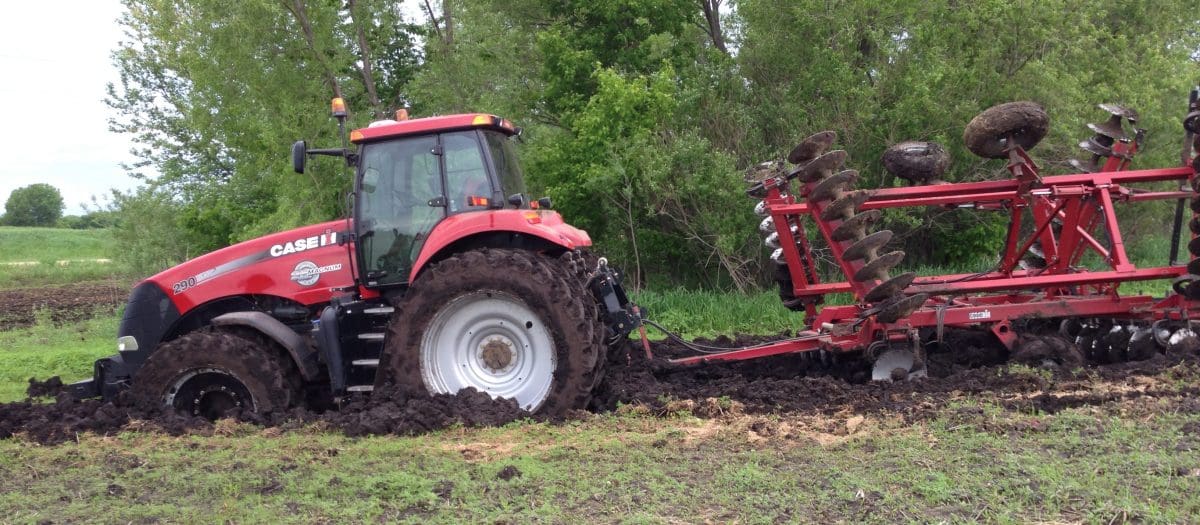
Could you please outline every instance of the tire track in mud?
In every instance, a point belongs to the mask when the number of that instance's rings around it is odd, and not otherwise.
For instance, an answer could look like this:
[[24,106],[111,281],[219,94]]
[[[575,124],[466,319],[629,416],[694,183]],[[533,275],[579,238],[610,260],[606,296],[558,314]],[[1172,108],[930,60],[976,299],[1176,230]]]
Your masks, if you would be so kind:
[[[698,417],[717,417],[724,402],[737,402],[744,413],[798,416],[867,415],[887,414],[911,423],[932,418],[953,401],[967,399],[987,401],[1012,411],[1053,413],[1069,408],[1117,403],[1132,399],[1196,396],[1200,388],[1180,385],[1179,376],[1200,377],[1200,359],[1193,353],[1158,354],[1148,360],[1042,373],[1033,369],[1015,370],[994,364],[979,365],[971,351],[930,355],[932,377],[899,383],[863,382],[859,365],[827,366],[791,355],[737,363],[678,368],[667,365],[662,358],[686,354],[684,347],[666,342],[654,344],[655,360],[647,362],[640,351],[612,352],[605,376],[594,397],[592,412],[609,412],[621,405],[634,405],[651,414],[668,414],[685,405]],[[471,390],[452,395],[415,394],[399,388],[386,387],[369,396],[355,398],[339,410],[320,413],[303,409],[239,418],[250,423],[287,430],[315,423],[353,436],[376,434],[417,434],[459,424],[470,427],[499,425],[523,418],[544,419],[532,416],[510,400],[493,400],[485,394]],[[169,413],[124,395],[111,402],[70,400],[53,381],[31,382],[30,394],[59,394],[53,404],[31,400],[0,405],[0,439],[20,435],[43,444],[72,440],[81,432],[111,434],[126,428],[151,429],[169,434],[212,433],[215,426],[206,420]],[[740,337],[735,340],[718,339],[711,344],[737,346],[766,340],[760,337]]]

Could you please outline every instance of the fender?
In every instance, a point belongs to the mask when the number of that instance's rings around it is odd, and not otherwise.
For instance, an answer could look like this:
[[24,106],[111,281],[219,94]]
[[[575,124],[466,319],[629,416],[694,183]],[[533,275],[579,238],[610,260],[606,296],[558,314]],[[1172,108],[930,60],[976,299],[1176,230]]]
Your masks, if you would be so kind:
[[285,348],[297,366],[303,378],[308,382],[317,379],[316,353],[305,341],[303,337],[278,320],[263,312],[255,311],[241,311],[224,314],[213,319],[211,323],[215,326],[245,326],[256,330],[268,337]]
[[566,223],[557,212],[546,210],[505,209],[463,213],[451,216],[441,221],[431,232],[412,268],[408,282],[413,282],[424,268],[442,251],[456,242],[478,234],[506,233],[534,237],[550,245],[567,250],[591,246],[592,242],[587,233]]

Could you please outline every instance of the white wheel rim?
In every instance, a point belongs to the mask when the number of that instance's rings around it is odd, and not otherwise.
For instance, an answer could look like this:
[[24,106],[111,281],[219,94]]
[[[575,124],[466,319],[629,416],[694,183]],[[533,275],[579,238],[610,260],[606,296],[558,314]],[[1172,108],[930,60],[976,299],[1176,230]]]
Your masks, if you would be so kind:
[[514,398],[522,408],[533,411],[540,407],[549,395],[556,366],[556,353],[553,339],[546,323],[522,300],[509,294],[492,290],[483,290],[458,297],[443,306],[435,315],[422,337],[420,348],[420,368],[425,385],[434,393],[456,393],[463,388],[472,387],[495,398]]

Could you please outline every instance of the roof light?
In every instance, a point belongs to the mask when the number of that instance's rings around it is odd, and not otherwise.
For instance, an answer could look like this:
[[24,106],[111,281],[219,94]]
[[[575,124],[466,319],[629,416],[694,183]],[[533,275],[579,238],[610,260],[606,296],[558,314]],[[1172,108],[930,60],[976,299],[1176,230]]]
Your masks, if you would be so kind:
[[355,130],[350,133],[350,141],[355,142],[363,140],[364,136],[362,132],[358,130]]
[[480,196],[468,196],[467,201],[468,206],[475,207],[486,207],[489,203],[488,198]]
[[404,121],[409,119],[409,115],[407,110],[403,108],[396,110],[395,115],[395,121]]
[[337,117],[345,117],[347,114],[345,103],[342,97],[334,97],[331,102],[331,106],[332,116]]
[[493,123],[493,118],[489,115],[477,115],[473,120],[472,125],[489,125]]

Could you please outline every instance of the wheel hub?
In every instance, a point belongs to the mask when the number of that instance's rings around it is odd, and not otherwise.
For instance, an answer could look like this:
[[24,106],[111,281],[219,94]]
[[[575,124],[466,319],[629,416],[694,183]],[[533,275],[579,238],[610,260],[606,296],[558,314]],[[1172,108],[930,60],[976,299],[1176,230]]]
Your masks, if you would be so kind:
[[187,372],[175,380],[167,393],[165,400],[167,405],[193,416],[214,420],[233,414],[240,410],[247,409],[253,410],[253,400],[245,385],[227,371],[215,368],[204,368]]
[[479,358],[487,369],[496,373],[507,371],[512,365],[515,359],[515,352],[513,347],[513,343],[509,338],[502,336],[493,336],[484,341],[479,347]]

